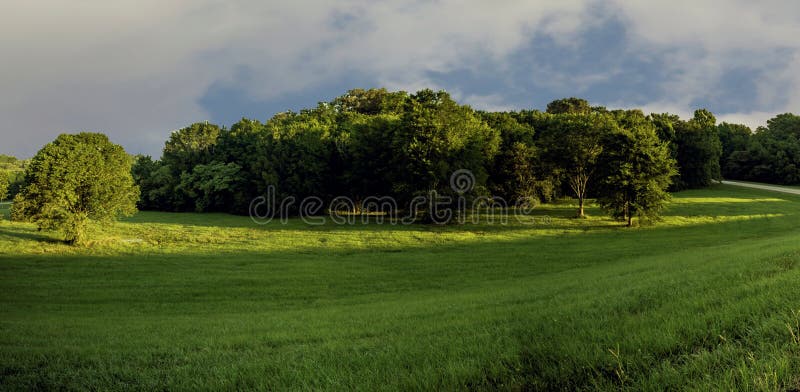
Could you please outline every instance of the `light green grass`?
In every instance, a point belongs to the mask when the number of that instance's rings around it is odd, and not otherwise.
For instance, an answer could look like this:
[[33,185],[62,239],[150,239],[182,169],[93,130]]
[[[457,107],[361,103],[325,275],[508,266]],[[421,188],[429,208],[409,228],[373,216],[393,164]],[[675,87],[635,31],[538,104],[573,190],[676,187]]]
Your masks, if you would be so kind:
[[88,248],[71,248],[25,224],[0,222],[0,388],[5,389],[322,389],[326,390],[535,389],[720,389],[785,390],[800,387],[800,222],[800,197],[720,185],[712,189],[678,193],[661,224],[629,230],[590,208],[590,220],[569,219],[575,213],[570,205],[546,206],[533,212],[534,225],[392,226],[386,225],[308,226],[295,219],[288,224],[255,225],[246,217],[145,212],[100,232]]

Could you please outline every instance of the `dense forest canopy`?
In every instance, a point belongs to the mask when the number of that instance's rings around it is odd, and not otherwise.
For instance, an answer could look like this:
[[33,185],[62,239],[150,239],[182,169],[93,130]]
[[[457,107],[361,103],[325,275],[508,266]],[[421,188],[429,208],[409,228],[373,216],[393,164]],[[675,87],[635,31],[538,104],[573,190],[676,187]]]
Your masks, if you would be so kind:
[[474,195],[495,196],[511,201],[527,198],[545,202],[561,196],[573,196],[579,201],[578,216],[583,215],[583,200],[596,197],[616,216],[629,219],[633,214],[654,218],[668,196],[665,191],[704,187],[724,177],[783,183],[800,182],[798,171],[800,122],[791,114],[780,115],[754,133],[742,125],[717,123],[713,113],[700,108],[690,120],[668,113],[645,115],[639,111],[611,110],[575,97],[557,100],[547,105],[546,111],[528,110],[501,112],[478,111],[456,102],[447,92],[423,90],[413,94],[376,89],[355,89],[329,102],[301,111],[280,113],[265,122],[245,118],[228,128],[201,122],[174,132],[166,143],[162,158],[139,157],[132,172],[143,193],[139,208],[178,211],[220,211],[245,214],[252,199],[274,186],[279,197],[320,197],[323,201],[342,195],[357,201],[370,196],[391,196],[404,203],[425,192],[450,193],[448,175],[463,168],[475,175]]
[[[160,158],[137,156],[131,172],[141,191],[138,208],[169,211],[213,211],[247,214],[251,201],[272,187],[280,198],[316,197],[325,202],[342,195],[358,202],[370,197],[391,196],[401,204],[431,192],[453,196],[448,177],[457,170],[467,170],[475,177],[471,195],[501,198],[511,203],[521,199],[544,202],[569,195],[579,200],[577,215],[582,217],[584,200],[595,197],[613,216],[630,221],[633,216],[655,219],[668,197],[667,191],[704,187],[724,178],[791,184],[800,183],[800,116],[782,113],[754,132],[742,124],[717,123],[713,113],[700,108],[690,120],[668,113],[646,115],[639,110],[611,110],[574,97],[548,103],[545,111],[525,110],[502,112],[477,111],[459,103],[444,91],[422,90],[414,94],[376,89],[355,89],[329,102],[298,112],[280,112],[265,122],[244,118],[228,128],[202,121],[171,133]],[[0,169],[11,196],[20,192],[26,162],[0,155]],[[297,213],[296,204],[287,211]]]
[[[513,202],[521,199],[548,201],[561,196],[575,196],[579,201],[578,216],[583,216],[583,201],[613,187],[597,175],[610,172],[601,166],[631,163],[618,180],[648,185],[633,186],[622,199],[624,207],[608,202],[609,209],[624,209],[619,218],[631,217],[633,213],[652,217],[666,199],[666,189],[672,184],[674,189],[705,186],[720,178],[719,147],[713,115],[706,111],[698,111],[694,119],[685,122],[674,116],[648,117],[638,111],[611,110],[591,106],[585,99],[569,98],[550,102],[546,111],[528,110],[508,112],[476,111],[455,101],[444,91],[423,90],[413,94],[376,89],[355,89],[329,102],[302,111],[279,113],[264,123],[245,118],[228,128],[201,122],[171,133],[160,160],[140,156],[133,168],[134,177],[141,188],[140,208],[176,211],[219,211],[247,214],[250,201],[273,186],[279,198],[316,196],[326,201],[342,195],[358,202],[371,196],[391,196],[402,205],[417,196],[431,192],[452,196],[449,177],[456,170],[468,170],[474,177],[473,196],[490,196]],[[631,142],[611,141],[613,135],[627,135]],[[633,200],[650,200],[638,209],[632,205]],[[641,161],[640,156],[649,156],[652,161]]]

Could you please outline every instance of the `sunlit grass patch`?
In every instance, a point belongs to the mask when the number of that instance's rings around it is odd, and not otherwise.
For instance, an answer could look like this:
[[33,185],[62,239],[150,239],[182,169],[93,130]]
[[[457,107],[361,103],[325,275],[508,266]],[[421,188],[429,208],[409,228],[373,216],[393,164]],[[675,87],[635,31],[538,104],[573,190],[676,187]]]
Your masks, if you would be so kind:
[[629,390],[758,388],[784,390],[796,389],[800,370],[796,316],[800,282],[800,198],[755,190],[721,187],[675,194],[662,223],[628,229],[591,204],[587,219],[575,219],[575,206],[566,202],[540,206],[521,218],[505,224],[482,222],[447,225],[306,225],[299,219],[256,226],[248,217],[213,214],[140,213],[113,226],[95,228],[94,242],[85,247],[70,247],[29,224],[0,221],[0,386],[21,389],[342,389],[381,390],[438,389]]

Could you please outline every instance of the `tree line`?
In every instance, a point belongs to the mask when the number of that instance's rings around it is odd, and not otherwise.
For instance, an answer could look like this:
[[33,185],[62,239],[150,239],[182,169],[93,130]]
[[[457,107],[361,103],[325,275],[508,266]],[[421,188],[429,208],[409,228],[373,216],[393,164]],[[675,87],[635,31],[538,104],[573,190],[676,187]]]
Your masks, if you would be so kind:
[[569,195],[577,200],[576,216],[583,218],[586,199],[594,199],[612,216],[632,225],[634,218],[656,221],[672,190],[706,187],[724,177],[782,183],[800,183],[800,117],[781,113],[755,132],[742,125],[724,123],[717,125],[713,113],[700,108],[689,120],[669,113],[645,115],[641,110],[610,110],[577,98],[559,99],[548,104],[545,111],[527,110],[500,112],[477,111],[460,104],[444,91],[422,90],[414,94],[376,89],[355,89],[331,101],[297,112],[280,112],[264,123],[244,118],[228,128],[206,122],[196,123],[171,133],[158,160],[148,156],[131,157],[101,133],[64,134],[38,152],[29,162],[0,156],[0,199],[13,188],[12,219],[36,222],[41,227],[61,230],[69,242],[82,242],[89,221],[104,221],[135,212],[136,208],[147,210],[248,213],[251,201],[274,188],[279,198],[315,197],[327,202],[343,195],[357,202],[372,196],[392,196],[402,207],[418,196],[433,193],[454,196],[449,175],[467,169],[474,177],[469,196],[544,202]]
[[326,200],[343,195],[357,201],[369,196],[392,196],[402,204],[423,193],[453,194],[448,181],[450,174],[462,168],[475,174],[475,195],[497,196],[509,201],[524,198],[545,202],[561,196],[574,196],[578,201],[577,216],[583,216],[585,200],[594,197],[615,216],[631,222],[632,217],[655,218],[671,190],[702,187],[720,179],[721,147],[713,114],[699,109],[688,122],[670,114],[646,115],[638,110],[614,110],[590,105],[585,99],[569,98],[551,102],[545,111],[527,110],[500,112],[477,111],[456,102],[444,91],[423,90],[413,94],[376,89],[357,89],[308,110],[279,113],[264,123],[245,118],[228,128],[208,123],[197,123],[173,132],[165,143],[162,158],[138,157],[132,173],[141,190],[140,209],[172,211],[213,211],[246,214],[252,199],[267,192],[267,187],[274,186],[280,198],[316,196]]
[[723,147],[721,157],[721,164],[722,172],[725,178],[789,185],[800,184],[800,116],[789,113],[785,113],[768,120],[767,126],[759,127],[753,132],[747,126],[736,124],[721,123],[718,128],[720,139]]

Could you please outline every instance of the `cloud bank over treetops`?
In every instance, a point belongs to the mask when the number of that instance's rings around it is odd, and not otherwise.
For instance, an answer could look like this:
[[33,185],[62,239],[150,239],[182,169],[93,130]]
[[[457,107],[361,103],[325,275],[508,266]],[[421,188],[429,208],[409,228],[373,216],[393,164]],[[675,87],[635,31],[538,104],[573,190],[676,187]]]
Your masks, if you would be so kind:
[[446,89],[457,99],[478,109],[542,108],[556,97],[579,96],[608,107],[642,107],[647,113],[668,111],[686,116],[697,107],[708,107],[720,120],[740,122],[755,127],[781,112],[800,112],[800,26],[800,3],[793,1],[603,1],[577,0],[547,1],[421,1],[411,2],[346,0],[339,2],[309,1],[287,2],[191,0],[84,1],[42,0],[7,4],[0,16],[0,52],[3,57],[0,84],[0,153],[29,156],[60,133],[80,130],[104,132],[130,152],[157,155],[170,131],[196,121],[208,120],[228,125],[243,116],[265,120],[281,110],[307,108],[353,88],[383,87],[413,91],[425,87]]

